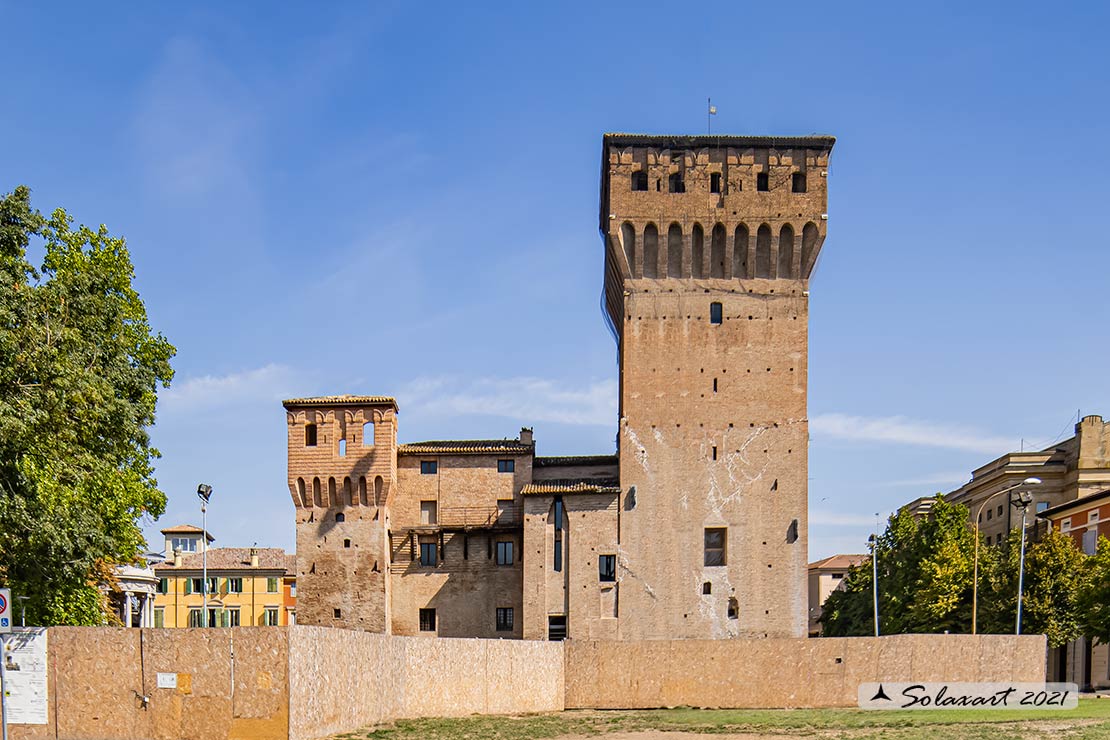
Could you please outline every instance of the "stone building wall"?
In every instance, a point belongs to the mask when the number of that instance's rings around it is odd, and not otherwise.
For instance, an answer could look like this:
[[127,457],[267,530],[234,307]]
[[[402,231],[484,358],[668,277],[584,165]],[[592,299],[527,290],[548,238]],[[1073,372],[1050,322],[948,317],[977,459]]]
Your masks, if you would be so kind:
[[[386,535],[390,526],[389,506],[396,489],[396,404],[390,397],[332,396],[285,401],[287,415],[289,488],[295,506],[297,545],[298,622],[382,632],[389,630],[390,586],[388,575],[388,544]],[[315,426],[315,444],[310,444],[310,424]]]
[[[620,635],[621,639],[716,638],[743,636],[803,636],[806,630],[807,496],[808,419],[806,413],[808,282],[825,235],[826,185],[831,138],[663,137],[608,135],[605,140],[601,214],[606,260],[606,306],[618,337],[620,365]],[[705,553],[706,538],[720,530],[726,543],[719,564]]]

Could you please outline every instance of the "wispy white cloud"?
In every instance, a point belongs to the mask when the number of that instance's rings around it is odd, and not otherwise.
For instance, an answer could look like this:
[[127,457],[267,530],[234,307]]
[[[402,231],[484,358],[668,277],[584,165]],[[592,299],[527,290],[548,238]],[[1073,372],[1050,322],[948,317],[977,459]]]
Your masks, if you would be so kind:
[[945,472],[913,478],[891,481],[881,484],[887,486],[910,487],[937,485],[945,485],[956,486],[961,485],[970,479],[970,472],[966,471],[959,472]]
[[1012,439],[991,435],[963,426],[916,420],[900,416],[880,417],[866,417],[835,413],[817,415],[810,418],[810,428],[814,436],[850,440],[942,448],[994,455],[1001,454],[1014,446]]
[[292,394],[294,389],[300,384],[296,372],[287,366],[272,363],[261,367],[221,376],[208,375],[189,378],[176,383],[159,395],[160,410],[179,413],[197,411],[261,401],[275,401]]
[[606,379],[576,386],[534,377],[484,378],[468,381],[447,377],[425,377],[414,380],[398,395],[407,412],[433,415],[486,415],[564,424],[605,426],[616,423],[618,386],[615,380]]

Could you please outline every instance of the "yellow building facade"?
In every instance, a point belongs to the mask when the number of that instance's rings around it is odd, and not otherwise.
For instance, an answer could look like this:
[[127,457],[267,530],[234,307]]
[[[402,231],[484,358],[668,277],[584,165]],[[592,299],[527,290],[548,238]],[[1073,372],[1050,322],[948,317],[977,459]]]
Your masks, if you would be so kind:
[[[194,627],[281,626],[295,623],[295,557],[278,548],[212,548],[213,537],[196,527],[185,525],[162,530],[166,543],[167,560],[154,568],[158,583],[154,604],[153,627],[177,628]],[[205,577],[207,577],[207,604],[205,604]]]

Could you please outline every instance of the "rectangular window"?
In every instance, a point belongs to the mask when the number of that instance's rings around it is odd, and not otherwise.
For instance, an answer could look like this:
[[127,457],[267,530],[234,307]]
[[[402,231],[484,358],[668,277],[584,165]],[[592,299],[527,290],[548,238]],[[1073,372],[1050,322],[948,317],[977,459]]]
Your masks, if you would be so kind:
[[498,607],[496,610],[496,631],[513,631],[513,626],[514,616],[512,607]]
[[435,567],[437,564],[437,544],[433,541],[425,541],[423,538],[420,544],[420,562],[422,566],[429,567]]
[[757,173],[757,191],[764,192],[769,191],[769,174],[765,172]]
[[193,538],[171,538],[171,546],[173,550],[184,552],[196,552],[198,539]]
[[721,173],[712,173],[711,176],[710,189],[711,193],[721,193]]
[[158,593],[163,594],[169,593],[169,587],[168,578],[160,578],[158,586]]
[[1098,521],[1099,517],[1099,510],[1094,510],[1089,512],[1088,517],[1088,522],[1093,522]]
[[291,598],[296,598],[297,593],[296,584],[295,580],[289,583],[289,594]]
[[346,439],[340,439],[338,443],[338,455],[342,457],[346,455]]
[[1036,503],[1035,511],[1038,513],[1041,513],[1049,508],[1048,502],[1044,501],[1041,501]]
[[437,473],[437,461],[421,461],[420,466],[420,470],[421,474],[431,475]]
[[419,629],[423,632],[436,632],[436,610],[429,608],[423,608],[419,610]]
[[433,525],[437,524],[437,501],[421,501],[420,506],[420,523],[423,525]]
[[278,578],[274,577],[267,577],[267,593],[278,593]]
[[208,580],[208,594],[219,594],[219,577],[209,577]]
[[189,609],[189,619],[188,623],[190,628],[198,628],[204,626],[202,615],[202,610],[198,608]]
[[513,473],[515,470],[515,460],[511,459],[507,459],[503,460],[498,460],[497,467],[499,473]]
[[243,592],[243,579],[240,577],[236,578],[228,578],[228,593],[232,593],[239,594]]
[[313,423],[311,424],[306,424],[305,429],[305,447],[313,447],[317,446],[317,425]]
[[164,611],[165,613],[164,607],[155,607],[154,612],[154,628],[164,628]]
[[553,511],[554,527],[557,532],[562,530],[563,516],[563,502],[561,497],[557,497],[554,501]]
[[1096,529],[1089,529],[1083,533],[1082,540],[1082,548],[1084,553],[1088,555],[1093,555],[1096,553],[1097,543],[1097,538],[1098,534]]
[[682,177],[681,173],[674,173],[669,176],[669,193],[684,193],[685,191],[684,181]]
[[277,607],[266,607],[264,613],[264,622],[265,626],[279,626],[279,611]]
[[639,171],[631,173],[631,190],[639,192],[642,191],[646,192],[648,189],[648,174],[644,171]]
[[835,573],[831,574],[832,579],[837,580],[839,580],[843,578],[844,574],[842,573]]
[[987,513],[987,519],[990,520],[993,518],[993,510],[988,510]]
[[241,619],[240,610],[237,608],[234,608],[226,610],[227,618],[227,627],[237,627],[241,626],[240,617]]
[[566,639],[567,629],[566,615],[549,615],[548,622],[548,639],[554,641],[560,641]]
[[1062,520],[1061,525],[1061,531],[1067,531],[1071,529],[1071,517]]
[[803,173],[793,173],[792,178],[792,193],[803,193],[807,192],[807,188],[806,175]]
[[1000,518],[1003,514],[1004,507],[1001,503],[997,508],[997,514]]
[[710,306],[710,320],[711,324],[719,325],[723,323],[723,308],[721,303],[717,302],[713,302]]
[[563,544],[561,532],[557,531],[555,534],[553,557],[553,570],[561,573],[563,565]]
[[496,544],[496,559],[497,565],[512,565],[513,561],[513,541],[498,541]]
[[604,582],[614,582],[616,579],[616,555],[600,555],[598,560],[599,566],[599,581]]
[[727,528],[706,528],[704,531],[704,566],[723,566],[727,564],[727,555],[726,550],[727,532]]
[[190,580],[191,592],[193,593],[202,594],[204,591],[204,582],[202,578],[192,578]]

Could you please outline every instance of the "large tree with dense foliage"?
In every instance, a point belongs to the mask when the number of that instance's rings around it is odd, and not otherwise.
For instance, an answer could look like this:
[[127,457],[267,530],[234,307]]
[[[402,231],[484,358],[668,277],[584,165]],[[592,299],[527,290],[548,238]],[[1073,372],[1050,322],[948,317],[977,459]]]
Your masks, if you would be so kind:
[[[886,531],[878,539],[876,547],[879,588],[880,627],[882,634],[952,632],[964,631],[969,627],[974,543],[974,534],[968,527],[968,512],[965,506],[950,503],[938,496],[928,517],[919,518],[904,510],[890,517]],[[850,570],[843,588],[833,593],[825,603],[822,618],[825,634],[830,636],[874,634],[872,564],[869,560]]]
[[[47,217],[32,208],[28,188],[20,187],[0,199],[0,583],[29,598],[26,604],[28,619],[37,624],[89,624],[102,622],[105,614],[97,584],[106,581],[116,564],[132,562],[146,546],[137,522],[144,515],[159,516],[166,502],[152,473],[157,452],[150,444],[147,429],[154,421],[157,389],[169,385],[174,347],[149,326],[144,305],[132,285],[133,267],[123,239],[111,237],[105,229],[73,228],[72,219],[60,208]],[[41,266],[32,265],[28,251],[42,252]]]
[[[1037,542],[1027,542],[1024,567],[1022,606],[1022,632],[1028,634],[1045,634],[1050,647],[1060,646],[1082,635],[1079,606],[1079,597],[1087,577],[1087,556],[1076,547],[1071,537],[1050,528]],[[979,631],[985,633],[1013,633],[1016,628],[1016,610],[1020,556],[1020,529],[1011,531],[1008,541],[1000,548],[987,548],[998,555],[981,568],[982,577],[979,594]]]
[[1110,539],[1099,536],[1095,554],[1087,558],[1083,582],[1080,586],[1076,601],[1076,608],[1081,630],[1086,636],[1096,639],[1100,643],[1110,643]]

